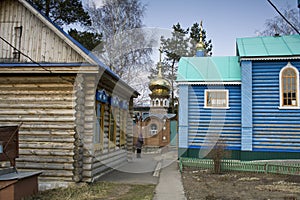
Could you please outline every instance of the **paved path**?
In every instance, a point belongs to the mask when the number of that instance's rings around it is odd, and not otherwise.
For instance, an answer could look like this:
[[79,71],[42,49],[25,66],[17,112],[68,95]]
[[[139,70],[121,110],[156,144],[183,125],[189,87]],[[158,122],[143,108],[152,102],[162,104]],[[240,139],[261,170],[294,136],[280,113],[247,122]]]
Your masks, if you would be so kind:
[[142,154],[142,158],[140,159],[135,158],[121,167],[105,175],[100,178],[101,181],[106,181],[127,183],[138,184],[155,184],[156,186],[154,200],[186,200],[182,184],[181,177],[178,167],[177,154],[177,149],[169,149],[165,148],[167,149],[163,149],[161,153],[151,154]]
[[172,151],[170,151],[165,154],[162,155],[162,166],[160,174],[159,181],[158,185],[156,186],[155,195],[153,200],[186,200],[181,179],[181,175],[178,168],[177,157],[177,150],[176,152]]
[[141,184],[155,184],[155,186],[158,182],[158,177],[153,176],[153,171],[154,173],[158,160],[159,162],[159,158],[157,158],[157,155],[142,155],[142,158],[139,159],[135,158],[131,161],[120,167],[108,173],[100,178],[101,181],[118,182],[124,183]]

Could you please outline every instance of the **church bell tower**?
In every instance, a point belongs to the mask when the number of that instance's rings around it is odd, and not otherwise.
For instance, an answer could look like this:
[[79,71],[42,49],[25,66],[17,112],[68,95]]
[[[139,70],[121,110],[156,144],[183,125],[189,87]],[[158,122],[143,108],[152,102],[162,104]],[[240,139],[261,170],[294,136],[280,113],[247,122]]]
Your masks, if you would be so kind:
[[170,88],[170,84],[168,80],[163,77],[162,70],[161,57],[162,53],[162,49],[159,49],[160,53],[160,56],[158,66],[158,73],[157,77],[156,77],[150,81],[149,88],[151,90],[151,94],[149,95],[151,99],[150,106],[150,113],[161,114],[167,114],[168,108],[169,108]]

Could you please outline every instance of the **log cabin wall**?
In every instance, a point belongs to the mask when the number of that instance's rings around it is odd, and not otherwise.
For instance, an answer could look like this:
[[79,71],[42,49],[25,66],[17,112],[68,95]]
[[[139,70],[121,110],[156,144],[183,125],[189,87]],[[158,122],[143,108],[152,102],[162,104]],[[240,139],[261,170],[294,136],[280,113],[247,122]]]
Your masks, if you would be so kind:
[[65,81],[74,79],[72,75],[64,76],[64,79],[56,75],[29,75],[19,74],[7,76],[1,73],[0,80],[0,124],[11,125],[16,125],[23,122],[19,132],[19,157],[16,164],[17,168],[21,170],[43,170],[43,174],[40,177],[41,189],[53,187],[62,186],[73,181],[73,172],[74,168],[73,163],[75,135],[74,124],[75,117],[74,112],[74,90],[72,82]]
[[[95,147],[94,140],[96,116],[95,105],[95,93],[97,89],[105,89],[109,94],[127,100],[132,108],[133,98],[139,94],[131,88],[103,65],[76,42],[33,8],[24,0],[0,0],[0,31],[2,39],[0,41],[0,96],[0,110],[4,110],[0,114],[0,124],[10,125],[16,125],[23,121],[20,133],[20,156],[17,160],[17,168],[27,170],[45,170],[40,177],[40,190],[69,185],[75,182],[91,182],[98,178],[108,169],[119,165],[126,160],[128,154],[125,148],[132,147],[132,138],[123,138],[130,143],[120,144],[120,127],[116,126],[116,137],[115,144],[111,145],[109,139],[109,125],[111,108],[108,104],[105,108],[104,144],[101,152]],[[131,135],[132,127],[131,115],[127,112],[127,119],[126,134]],[[13,47],[22,51],[26,56],[19,54]],[[115,118],[119,124],[119,118]]]
[[[128,153],[132,147],[132,123],[130,110],[123,110],[119,109],[117,116],[124,112],[123,116],[127,122],[125,129],[126,135],[124,144],[119,143],[121,139],[120,117],[116,122],[116,139],[113,145],[109,140],[109,125],[111,105],[105,105],[104,134],[104,142],[102,150],[96,150],[94,140],[96,115],[95,112],[95,93],[97,82],[97,76],[92,74],[62,75],[23,74],[7,75],[1,74],[0,80],[0,124],[11,125],[17,125],[21,122],[24,122],[19,132],[19,137],[20,155],[17,161],[17,168],[21,170],[44,170],[39,180],[41,190],[64,186],[66,186],[74,182],[92,182],[98,179],[108,170],[118,166],[125,162],[128,157]],[[112,89],[106,88],[111,96]],[[130,98],[130,105],[132,105],[132,98]],[[119,96],[125,98],[120,92]]]

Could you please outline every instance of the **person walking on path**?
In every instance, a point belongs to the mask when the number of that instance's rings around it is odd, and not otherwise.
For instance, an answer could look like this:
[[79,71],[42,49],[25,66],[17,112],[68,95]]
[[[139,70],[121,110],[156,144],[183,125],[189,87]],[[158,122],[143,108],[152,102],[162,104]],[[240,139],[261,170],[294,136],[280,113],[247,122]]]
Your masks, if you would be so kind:
[[144,142],[142,133],[139,134],[135,147],[136,145],[137,154],[137,158],[141,158],[141,154],[142,148]]

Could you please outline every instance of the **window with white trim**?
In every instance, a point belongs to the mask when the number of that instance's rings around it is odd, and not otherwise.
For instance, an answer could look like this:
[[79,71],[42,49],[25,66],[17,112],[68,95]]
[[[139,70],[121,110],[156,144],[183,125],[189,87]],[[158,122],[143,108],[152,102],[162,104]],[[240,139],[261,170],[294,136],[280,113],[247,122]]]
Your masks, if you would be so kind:
[[151,124],[150,127],[150,136],[156,135],[157,133],[157,125],[155,124]]
[[205,98],[204,107],[209,108],[227,108],[229,107],[228,96],[228,90],[205,90]]
[[298,69],[291,65],[290,61],[285,67],[281,69],[280,74],[280,107],[283,108],[299,108],[299,74]]

